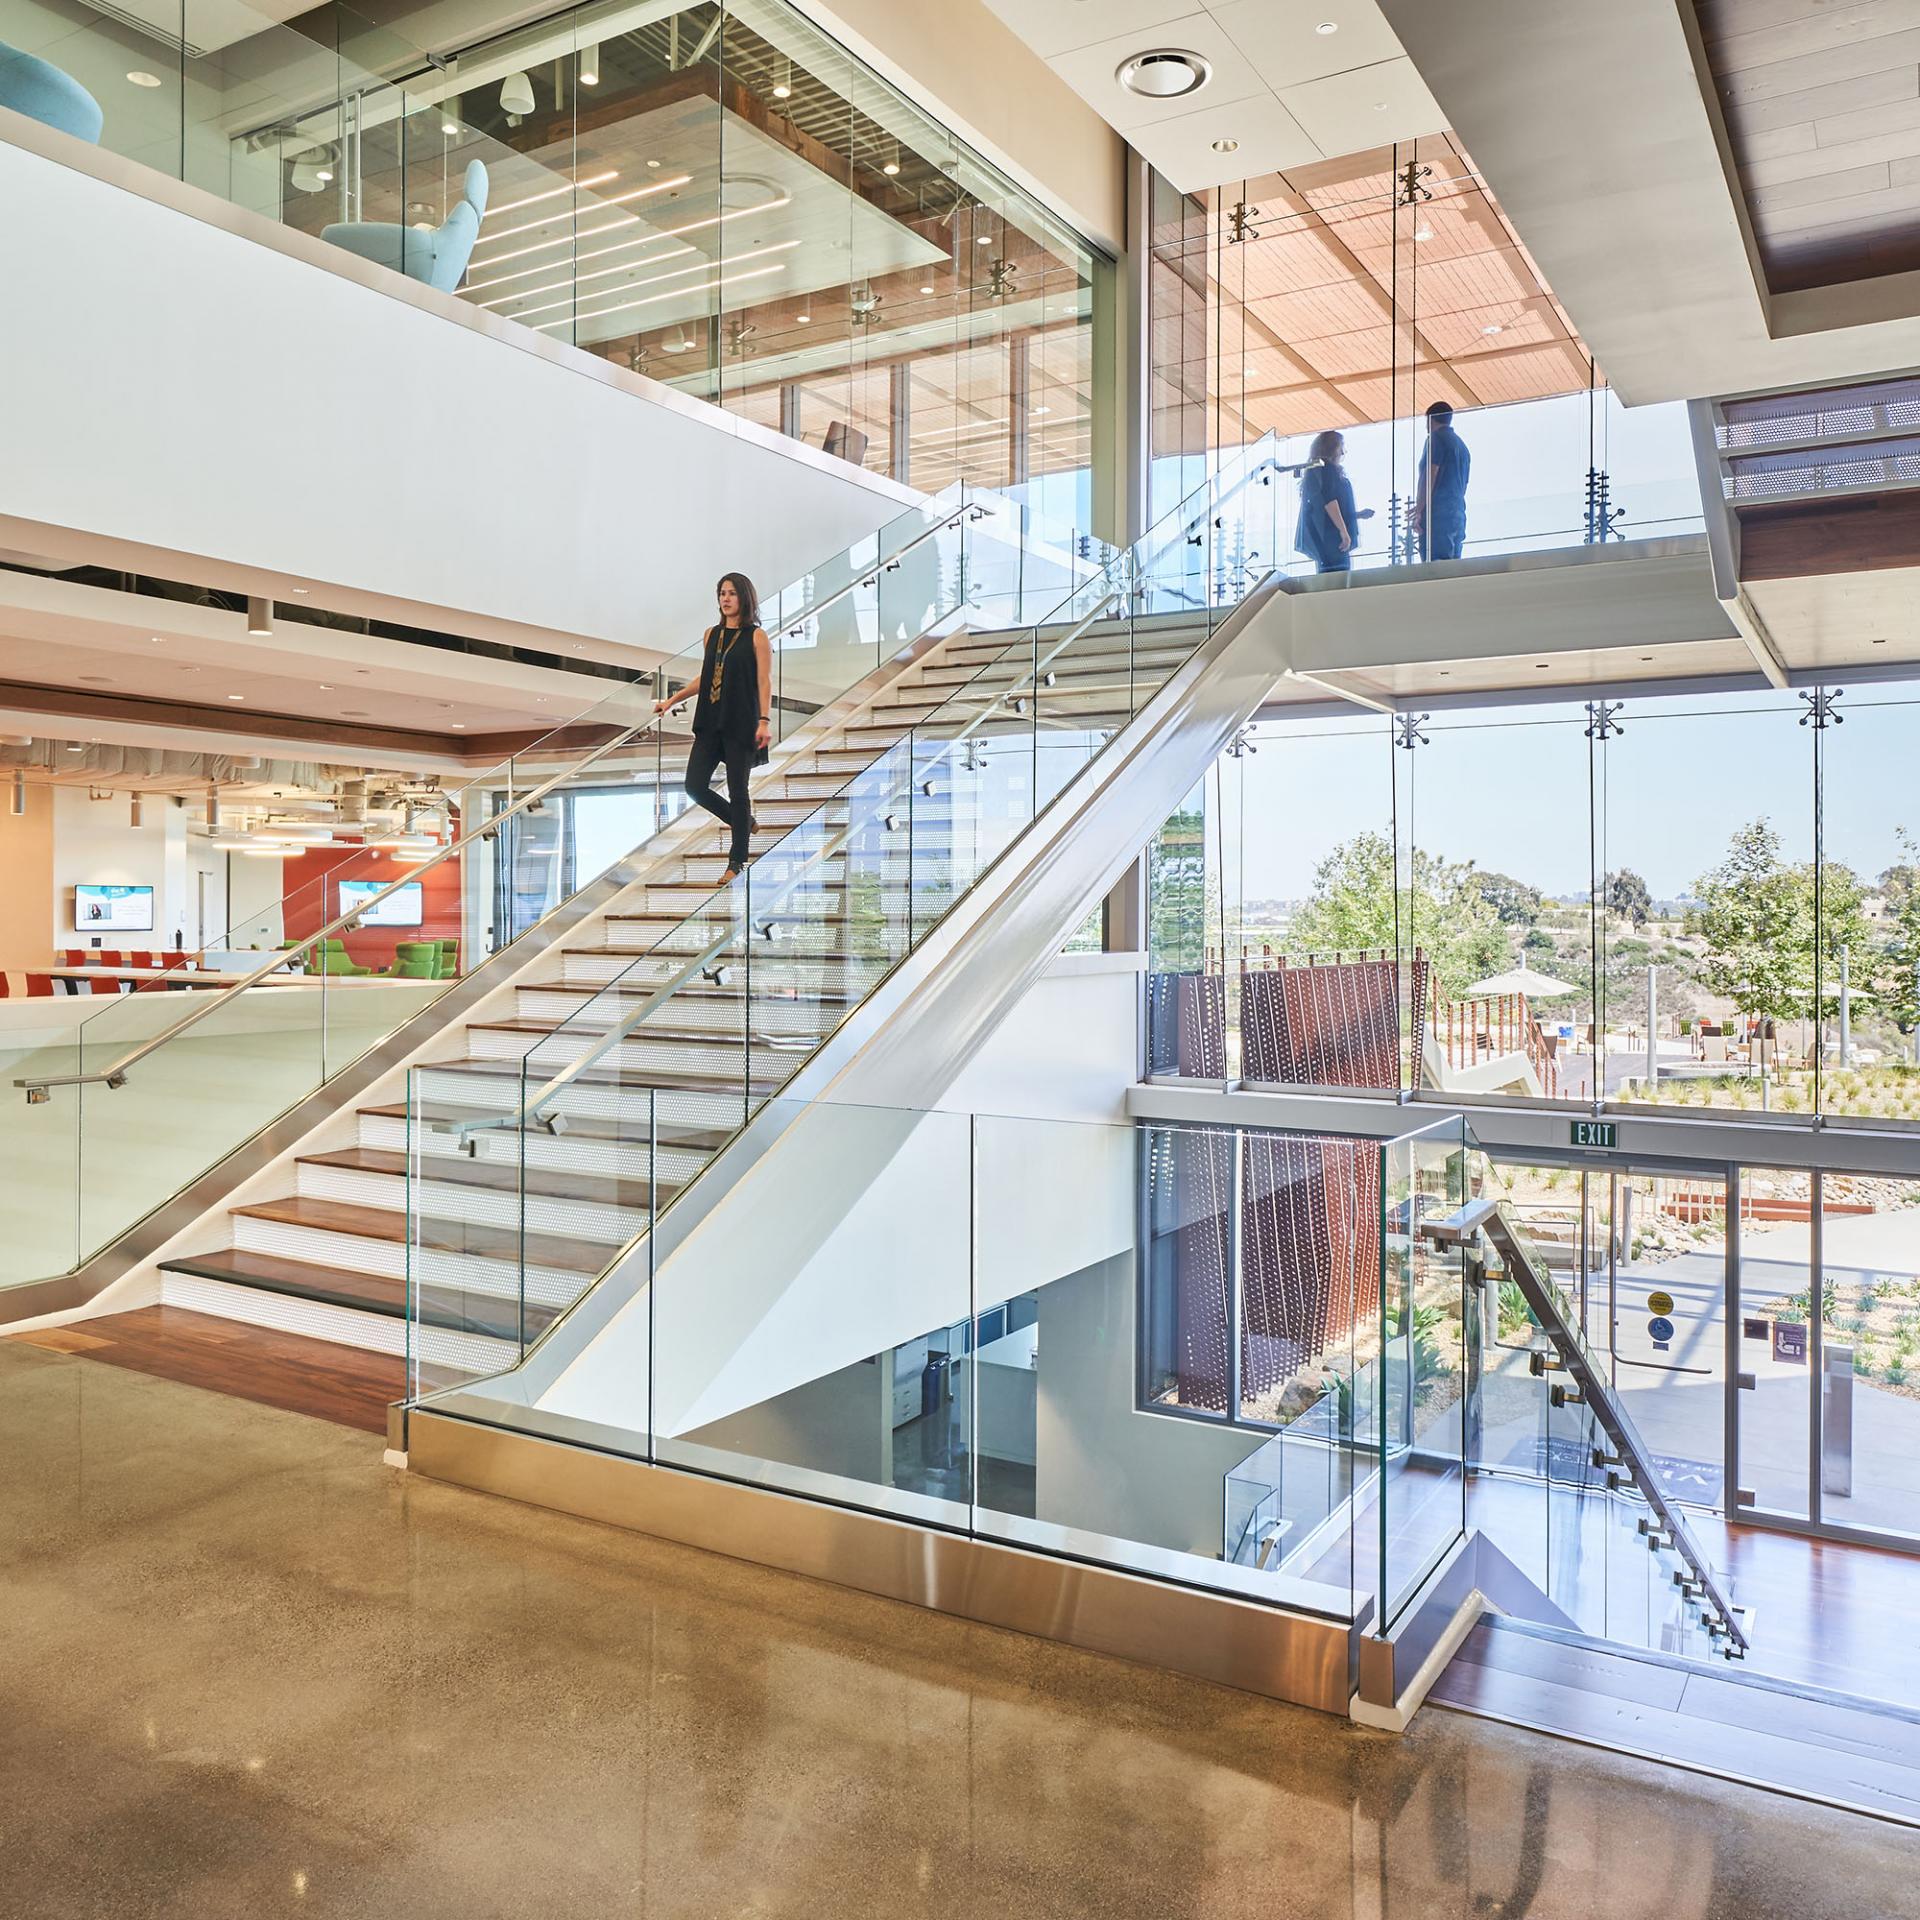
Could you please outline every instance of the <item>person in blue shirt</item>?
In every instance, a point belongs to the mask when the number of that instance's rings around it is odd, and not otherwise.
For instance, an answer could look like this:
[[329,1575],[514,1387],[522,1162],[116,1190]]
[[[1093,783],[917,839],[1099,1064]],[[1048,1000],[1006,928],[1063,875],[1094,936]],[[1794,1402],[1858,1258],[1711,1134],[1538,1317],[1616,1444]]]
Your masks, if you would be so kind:
[[1461,558],[1466,532],[1466,492],[1470,470],[1470,452],[1452,424],[1454,412],[1450,404],[1438,400],[1427,408],[1428,435],[1422,453],[1413,512],[1413,525],[1423,560],[1448,560]]
[[1315,561],[1318,572],[1349,572],[1359,523],[1352,486],[1344,468],[1344,438],[1338,431],[1328,430],[1317,435],[1310,448],[1310,464],[1300,476],[1300,508],[1295,540],[1296,550]]

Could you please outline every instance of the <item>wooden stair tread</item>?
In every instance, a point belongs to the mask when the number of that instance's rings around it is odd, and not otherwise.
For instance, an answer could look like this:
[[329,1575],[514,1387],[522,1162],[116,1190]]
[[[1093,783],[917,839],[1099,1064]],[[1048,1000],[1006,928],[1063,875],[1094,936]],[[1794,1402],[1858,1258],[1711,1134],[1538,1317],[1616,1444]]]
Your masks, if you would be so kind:
[[[160,1263],[162,1270],[288,1295],[396,1319],[407,1318],[406,1280],[255,1252],[231,1249],[176,1257]],[[518,1336],[521,1308],[519,1298],[478,1294],[433,1282],[423,1290],[418,1312],[427,1325],[512,1340]],[[527,1333],[537,1332],[557,1316],[557,1309],[528,1299],[524,1306]]]
[[[678,1191],[678,1183],[574,1172],[533,1164],[522,1166],[517,1157],[493,1160],[457,1154],[420,1156],[417,1163],[423,1177],[436,1183],[512,1193],[522,1191],[546,1198],[647,1209],[651,1198],[663,1203]],[[300,1156],[297,1164],[371,1173],[405,1179],[409,1169],[408,1154],[397,1150],[355,1147]]]
[[[609,1244],[544,1233],[525,1233],[466,1222],[416,1218],[413,1223],[417,1244],[431,1250],[518,1261],[523,1247],[528,1264],[598,1275],[616,1250]],[[405,1211],[304,1196],[290,1196],[231,1208],[234,1216],[399,1244],[407,1243],[410,1222]]]

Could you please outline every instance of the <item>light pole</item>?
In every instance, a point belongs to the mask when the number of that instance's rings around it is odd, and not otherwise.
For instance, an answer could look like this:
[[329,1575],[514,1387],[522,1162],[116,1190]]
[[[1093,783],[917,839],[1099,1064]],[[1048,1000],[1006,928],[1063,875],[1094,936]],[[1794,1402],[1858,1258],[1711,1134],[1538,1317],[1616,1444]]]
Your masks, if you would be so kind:
[[1646,1077],[1650,1097],[1657,1097],[1658,1068],[1657,1047],[1657,967],[1650,962],[1646,968],[1646,1000],[1647,1016],[1646,1055]]

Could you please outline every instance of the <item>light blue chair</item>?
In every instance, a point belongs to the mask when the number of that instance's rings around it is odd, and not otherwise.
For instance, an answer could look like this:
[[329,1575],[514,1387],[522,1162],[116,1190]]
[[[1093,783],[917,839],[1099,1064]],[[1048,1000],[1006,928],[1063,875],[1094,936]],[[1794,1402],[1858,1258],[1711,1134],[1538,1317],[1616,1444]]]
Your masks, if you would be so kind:
[[103,110],[91,94],[68,74],[41,58],[0,42],[0,105],[90,143],[98,143],[103,125]]
[[488,175],[485,166],[476,159],[465,170],[463,195],[439,229],[424,232],[404,225],[385,223],[333,223],[322,229],[321,238],[369,261],[398,270],[409,277],[443,291],[455,291],[464,273],[481,225],[488,197]]

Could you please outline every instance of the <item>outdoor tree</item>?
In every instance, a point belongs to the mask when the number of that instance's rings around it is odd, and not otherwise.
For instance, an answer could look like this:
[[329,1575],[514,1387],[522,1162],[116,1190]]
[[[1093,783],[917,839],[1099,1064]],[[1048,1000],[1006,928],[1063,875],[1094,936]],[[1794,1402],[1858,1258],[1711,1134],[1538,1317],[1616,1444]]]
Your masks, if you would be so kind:
[[1697,972],[1702,987],[1749,1015],[1787,1019],[1806,1012],[1814,936],[1812,892],[1781,859],[1781,837],[1764,816],[1737,831],[1723,860],[1695,883],[1696,903],[1687,915],[1686,930],[1706,942]]
[[1653,902],[1646,882],[1638,873],[1624,868],[1607,875],[1604,882],[1603,903],[1609,912],[1626,920],[1636,928],[1644,927],[1652,916]]
[[1502,924],[1532,927],[1538,920],[1544,901],[1541,891],[1507,874],[1473,867],[1473,881]]
[[1148,874],[1151,965],[1156,972],[1189,972],[1201,970],[1208,940],[1217,945],[1221,937],[1218,876],[1209,874],[1206,856],[1204,810],[1197,806],[1183,809],[1170,816],[1148,847]]
[[[1891,926],[1881,984],[1885,1011],[1906,1031],[1920,1023],[1920,888],[1912,880],[1920,870],[1920,842],[1902,826],[1895,831],[1905,859],[1882,876],[1881,883],[1889,903]],[[1905,884],[1893,884],[1896,875],[1903,877]]]
[[1407,951],[1423,948],[1433,965],[1435,998],[1458,997],[1472,981],[1513,965],[1511,938],[1478,885],[1480,877],[1469,865],[1449,862],[1427,851],[1416,850],[1397,890],[1393,842],[1385,835],[1367,831],[1336,848],[1317,868],[1313,892],[1294,919],[1289,942],[1295,953],[1395,949],[1396,941]]

